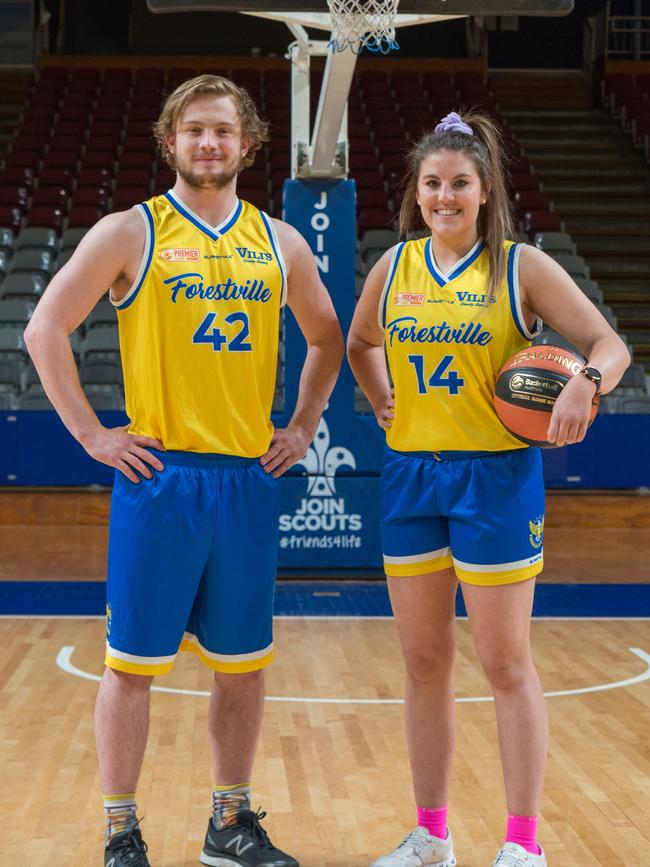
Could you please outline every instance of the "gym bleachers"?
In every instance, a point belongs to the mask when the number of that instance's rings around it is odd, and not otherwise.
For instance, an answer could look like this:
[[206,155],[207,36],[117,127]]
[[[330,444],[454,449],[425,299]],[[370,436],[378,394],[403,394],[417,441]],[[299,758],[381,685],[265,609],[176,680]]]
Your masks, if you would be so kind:
[[[0,375],[0,397],[3,406],[34,408],[47,400],[36,381],[31,381],[21,331],[53,274],[64,266],[88,228],[106,213],[127,208],[172,186],[175,177],[156,151],[151,129],[166,96],[183,80],[201,72],[225,73],[247,89],[270,124],[271,141],[260,151],[254,165],[240,174],[239,195],[273,215],[281,216],[282,182],[290,174],[290,70],[249,68],[215,69],[140,67],[136,69],[47,66],[35,78],[0,172]],[[503,130],[508,162],[509,192],[521,239],[531,241],[554,257],[614,326],[616,318],[570,236],[539,178],[516,139],[483,75],[473,70],[445,71],[408,69],[361,69],[355,74],[349,98],[350,165],[358,196],[356,292],[359,296],[367,272],[387,248],[398,240],[396,225],[406,153],[412,141],[435,124],[442,115],[462,105],[479,108],[494,118]],[[104,299],[74,336],[84,386],[98,407],[123,407],[122,388],[114,309]],[[647,77],[637,76],[633,89],[619,77],[608,77],[602,93],[615,106],[641,106],[639,92],[647,93]],[[312,70],[312,109],[315,113],[321,73]],[[283,398],[280,376],[273,409],[281,409]],[[648,393],[646,380],[643,394],[617,396],[641,398]],[[369,410],[358,394],[358,409]],[[632,108],[625,108],[625,118],[632,119]]]

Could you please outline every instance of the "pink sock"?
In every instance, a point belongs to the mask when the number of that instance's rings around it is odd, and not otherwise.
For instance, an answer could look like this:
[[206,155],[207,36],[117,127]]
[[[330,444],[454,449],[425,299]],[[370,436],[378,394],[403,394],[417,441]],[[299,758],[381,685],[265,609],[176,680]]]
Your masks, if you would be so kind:
[[508,814],[506,837],[506,842],[512,842],[518,844],[532,854],[538,855],[541,851],[536,841],[538,821],[539,817],[520,816]]
[[426,828],[430,834],[443,840],[447,838],[447,820],[448,806],[433,809],[418,807],[417,808],[417,820],[418,826]]

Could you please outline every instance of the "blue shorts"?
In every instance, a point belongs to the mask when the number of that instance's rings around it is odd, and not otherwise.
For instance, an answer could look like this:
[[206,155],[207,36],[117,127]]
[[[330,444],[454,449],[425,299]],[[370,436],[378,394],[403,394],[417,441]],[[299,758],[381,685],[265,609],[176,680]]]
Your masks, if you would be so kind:
[[540,449],[524,448],[510,451],[493,453],[443,452],[398,452],[387,449],[381,477],[380,496],[381,534],[386,575],[396,577],[421,575],[452,567],[461,581],[478,585],[502,585],[527,580],[543,569],[544,490]]
[[111,506],[107,586],[107,637],[106,666],[126,672],[153,675],[169,672],[179,649],[192,651],[210,668],[224,672],[246,672],[262,668],[273,659],[272,615],[277,559],[279,509],[279,481],[263,471],[257,459],[183,452],[154,452],[164,465],[164,470],[136,484],[117,471]]

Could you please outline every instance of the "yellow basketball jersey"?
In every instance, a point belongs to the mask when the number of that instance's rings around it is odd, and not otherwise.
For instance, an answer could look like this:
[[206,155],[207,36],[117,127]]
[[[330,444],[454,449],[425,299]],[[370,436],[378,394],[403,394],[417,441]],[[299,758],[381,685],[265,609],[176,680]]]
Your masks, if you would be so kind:
[[543,324],[537,321],[534,333],[528,330],[521,309],[518,280],[518,257],[520,246],[506,240],[507,274],[492,300],[488,303],[489,259],[485,244],[480,240],[448,274],[442,273],[435,263],[429,237],[399,244],[395,249],[379,307],[380,326],[385,330],[385,347],[395,390],[395,417],[387,435],[387,445],[398,451],[497,451],[527,447],[509,433],[497,417],[494,404],[494,388],[497,374],[509,356],[527,346]]
[[160,439],[167,449],[258,457],[267,451],[273,431],[270,416],[275,387],[280,313],[286,294],[285,267],[271,218],[248,203],[238,200],[233,210],[219,226],[211,227],[170,192],[138,205],[146,227],[145,250],[137,278],[117,307],[127,413],[131,421],[130,432]]

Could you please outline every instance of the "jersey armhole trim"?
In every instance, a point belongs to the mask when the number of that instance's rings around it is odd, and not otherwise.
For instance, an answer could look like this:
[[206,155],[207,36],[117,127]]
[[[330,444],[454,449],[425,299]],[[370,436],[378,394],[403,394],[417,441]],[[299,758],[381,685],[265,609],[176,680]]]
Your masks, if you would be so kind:
[[529,330],[523,313],[521,300],[519,276],[519,260],[522,244],[513,244],[508,251],[507,276],[508,292],[512,316],[515,324],[522,337],[528,340],[532,339],[540,333],[543,327],[543,321],[537,316],[532,330]]
[[141,288],[150,266],[152,259],[155,240],[155,233],[153,219],[150,211],[148,207],[145,203],[141,203],[136,206],[144,221],[145,227],[145,243],[142,257],[136,278],[126,294],[119,302],[115,302],[112,297],[112,289],[109,293],[109,300],[117,310],[123,310],[132,304]]
[[287,290],[286,267],[282,254],[281,249],[276,231],[271,219],[266,213],[260,210],[259,212],[268,234],[270,242],[281,272],[282,285],[281,289],[280,306],[281,308],[285,306],[287,301]]
[[378,324],[381,329],[385,331],[386,323],[386,310],[388,299],[388,294],[393,281],[400,258],[406,242],[402,242],[398,244],[393,252],[388,273],[380,298],[378,308]]

